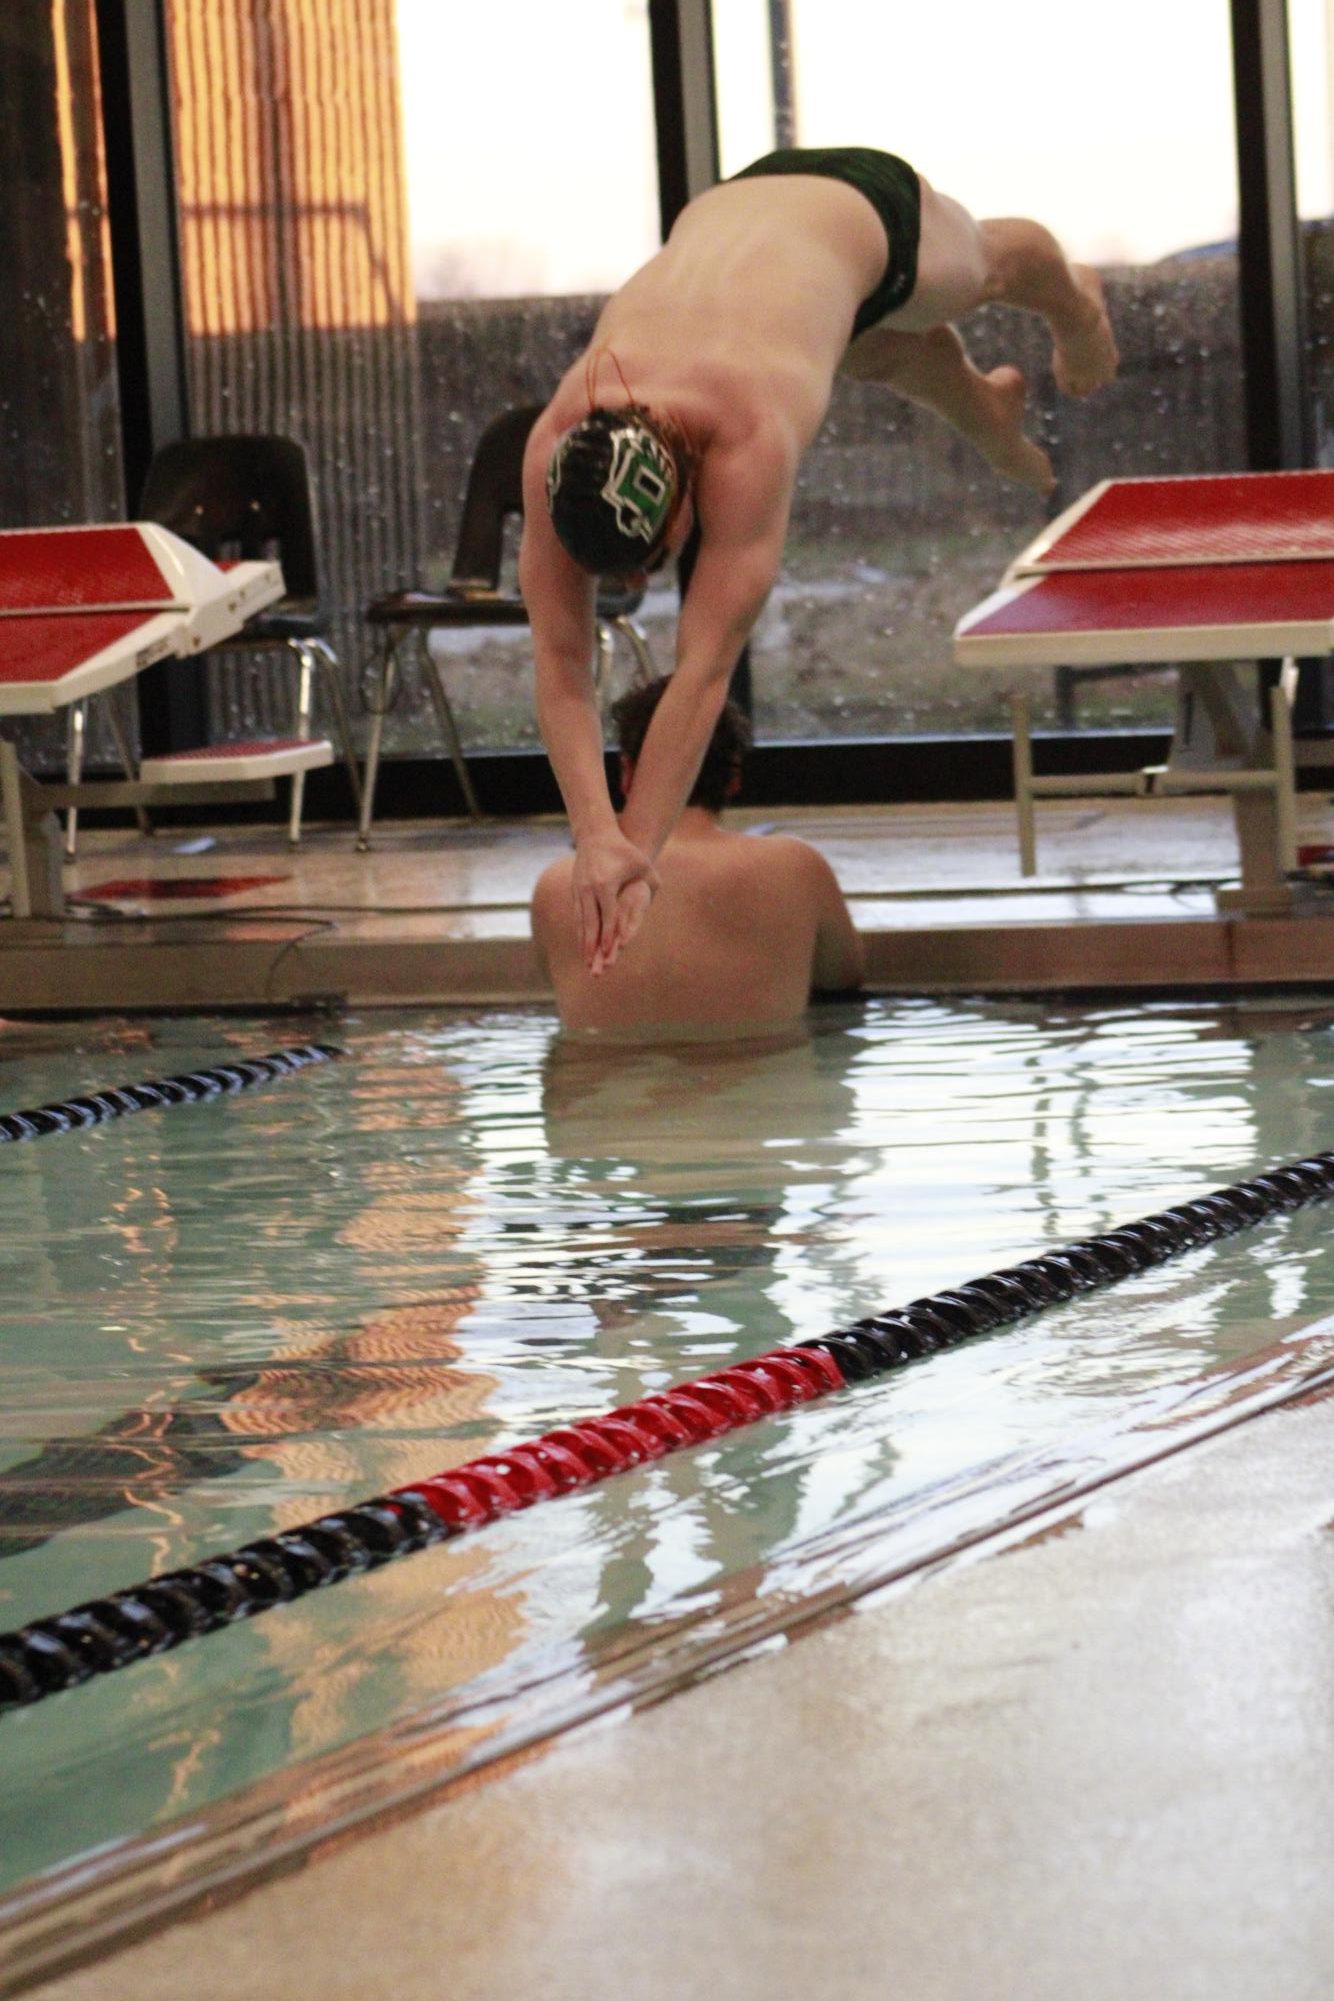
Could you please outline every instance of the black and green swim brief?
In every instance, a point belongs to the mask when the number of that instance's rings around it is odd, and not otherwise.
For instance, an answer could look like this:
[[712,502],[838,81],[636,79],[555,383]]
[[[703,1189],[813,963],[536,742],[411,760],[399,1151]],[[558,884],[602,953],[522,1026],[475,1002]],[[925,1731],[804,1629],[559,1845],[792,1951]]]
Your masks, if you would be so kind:
[[916,282],[920,227],[920,185],[916,171],[902,158],[872,148],[856,147],[782,149],[761,157],[730,179],[788,174],[817,175],[842,181],[864,196],[878,213],[888,237],[889,255],[885,273],[877,287],[862,303],[853,322],[853,339],[909,300]]

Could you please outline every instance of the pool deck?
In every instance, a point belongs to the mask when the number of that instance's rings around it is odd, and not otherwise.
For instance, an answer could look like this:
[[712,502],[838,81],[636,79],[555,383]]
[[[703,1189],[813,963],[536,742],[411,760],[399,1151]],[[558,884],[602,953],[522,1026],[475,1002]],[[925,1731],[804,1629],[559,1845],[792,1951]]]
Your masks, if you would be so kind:
[[294,2001],[311,1994],[325,2001],[495,2001],[533,1993],[558,2001],[759,2001],[798,1995],[853,2001],[1121,2001],[1138,1992],[1162,2001],[1325,2001],[1334,1980],[1334,1906],[1326,1885],[1334,1819],[1334,1719],[1327,1671],[1334,1631],[1334,1399],[1327,1393],[1292,1402],[1052,1512],[1017,1539],[984,1546],[659,1707],[569,1733],[538,1755],[472,1782],[438,1805],[334,1846],[301,1870],[36,1991],[48,2001]]
[[[325,998],[361,1006],[511,1002],[547,997],[527,936],[526,903],[537,874],[566,844],[562,821],[545,819],[384,823],[369,854],[357,853],[350,828],[312,826],[296,852],[279,827],[230,825],[194,833],[86,830],[65,884],[72,907],[66,920],[0,920],[0,1012],[269,1006]],[[1219,911],[1215,891],[1235,878],[1237,851],[1231,811],[1223,799],[1053,802],[1039,816],[1041,876],[1019,877],[1013,809],[1000,803],[737,811],[728,823],[800,833],[830,858],[867,942],[870,989],[893,992],[1002,992],[1318,984],[1334,977],[1334,879],[1303,884],[1295,914],[1245,917]],[[1323,793],[1299,798],[1299,843],[1334,848],[1334,811]],[[207,893],[180,895],[192,880]]]

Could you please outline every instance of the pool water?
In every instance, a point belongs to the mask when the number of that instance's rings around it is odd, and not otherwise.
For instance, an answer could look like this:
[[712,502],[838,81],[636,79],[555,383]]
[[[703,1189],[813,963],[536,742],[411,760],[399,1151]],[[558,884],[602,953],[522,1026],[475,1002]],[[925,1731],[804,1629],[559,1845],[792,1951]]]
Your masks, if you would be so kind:
[[[1334,1143],[1334,1036],[1322,1005],[1163,1004],[1090,1008],[913,1000],[820,1010],[806,1032],[759,1042],[639,1050],[568,1043],[545,1012],[366,1015],[335,1024],[197,1019],[6,1028],[0,1109],[15,1109],[316,1037],[343,1045],[346,1059],[240,1095],[0,1149],[0,1629],[12,1627],[769,1348],[893,1306]],[[1,1719],[0,1887],[99,1853],[394,1724],[444,1716],[475,1754],[503,1716],[557,1717],[572,1685],[632,1642],[658,1646],[726,1600],[790,1589],[851,1521],[886,1536],[930,1495],[1127,1413],[1334,1311],[1334,1228],[1317,1206],[887,1378],[665,1460]]]

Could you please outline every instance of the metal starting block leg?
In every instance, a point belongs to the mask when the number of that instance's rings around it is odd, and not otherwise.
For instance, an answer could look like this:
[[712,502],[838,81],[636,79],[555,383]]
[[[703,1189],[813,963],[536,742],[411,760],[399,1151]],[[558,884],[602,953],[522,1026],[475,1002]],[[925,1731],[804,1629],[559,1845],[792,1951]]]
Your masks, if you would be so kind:
[[1026,695],[1018,694],[1011,697],[1015,794],[1018,819],[1021,876],[1036,874],[1036,832],[1034,801],[1041,798],[1144,797],[1152,788],[1151,774],[1144,771],[1063,776],[1034,776],[1033,768],[1030,701]]
[[1042,798],[1157,797],[1227,793],[1232,799],[1242,877],[1240,889],[1215,891],[1218,909],[1255,914],[1280,914],[1292,908],[1293,898],[1287,875],[1296,865],[1295,779],[1291,708],[1297,674],[1291,659],[1270,694],[1268,730],[1254,722],[1254,698],[1231,663],[1181,663],[1176,723],[1169,763],[1134,772],[1064,777],[1033,776],[1030,704],[1024,695],[1012,697],[1014,779],[1022,876],[1036,873],[1035,800]]
[[13,742],[0,738],[0,784],[11,877],[11,905],[14,918],[59,917],[65,913],[62,874],[62,836],[54,811],[42,803],[42,790],[23,772]]
[[1013,772],[1018,825],[1021,876],[1028,877],[1037,873],[1030,704],[1026,695],[1014,694],[1011,699]]
[[1270,692],[1270,711],[1272,758],[1276,776],[1275,800],[1277,820],[1277,842],[1280,866],[1286,875],[1297,869],[1296,778],[1296,759],[1293,735],[1293,712],[1297,688],[1297,665],[1294,658],[1284,660],[1279,681]]
[[1217,788],[1231,793],[1242,877],[1240,889],[1216,891],[1218,909],[1258,915],[1288,912],[1293,900],[1286,873],[1296,866],[1295,781],[1291,715],[1296,676],[1295,662],[1286,660],[1278,684],[1270,691],[1268,727],[1256,721],[1254,696],[1234,665],[1221,663],[1183,664],[1179,669],[1178,714],[1171,757],[1157,788],[1163,795]]
[[64,916],[65,910],[61,868],[63,844],[55,810],[85,807],[130,807],[137,812],[148,806],[214,804],[273,800],[276,792],[273,776],[256,776],[219,781],[147,779],[46,784],[33,779],[20,765],[14,745],[0,738],[0,789],[12,880],[11,909],[15,918]]

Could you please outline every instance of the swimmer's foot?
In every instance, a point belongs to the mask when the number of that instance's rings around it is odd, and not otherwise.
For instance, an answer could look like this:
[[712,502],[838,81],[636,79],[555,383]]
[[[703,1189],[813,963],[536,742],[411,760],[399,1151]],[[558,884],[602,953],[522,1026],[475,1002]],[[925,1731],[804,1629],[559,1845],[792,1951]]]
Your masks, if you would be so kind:
[[1078,264],[1071,268],[1081,301],[1071,325],[1054,326],[1053,371],[1058,389],[1066,395],[1085,396],[1110,383],[1117,373],[1119,354],[1107,314],[1100,278],[1094,268]]
[[1008,364],[994,369],[981,378],[990,419],[985,428],[970,428],[967,434],[974,445],[998,472],[1044,495],[1057,484],[1048,454],[1024,434],[1023,421],[1026,402],[1026,383],[1020,370]]

